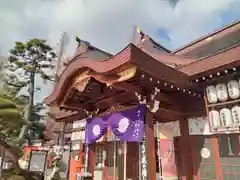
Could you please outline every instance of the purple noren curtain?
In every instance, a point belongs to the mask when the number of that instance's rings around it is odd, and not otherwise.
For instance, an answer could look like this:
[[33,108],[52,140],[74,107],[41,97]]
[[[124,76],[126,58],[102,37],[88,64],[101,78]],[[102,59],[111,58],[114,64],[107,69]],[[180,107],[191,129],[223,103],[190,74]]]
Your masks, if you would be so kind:
[[146,110],[146,106],[142,104],[139,105],[131,109],[126,110],[121,112],[113,113],[107,116],[103,117],[92,118],[87,120],[87,124],[85,134],[85,143],[89,144],[90,143],[95,142],[102,137],[107,130],[109,124],[111,130],[120,140],[124,141],[137,142],[141,142],[143,137],[144,125],[144,121]]
[[107,130],[108,126],[108,123],[106,118],[96,117],[98,118],[92,118],[87,120],[87,124],[85,134],[85,143],[87,144],[91,144],[89,143],[95,142],[103,136]]
[[138,142],[142,141],[143,134],[144,128],[144,121],[146,109],[146,106],[141,104],[134,108],[124,111],[116,113],[110,114],[112,115],[107,116],[109,124],[111,130],[120,140],[125,141]]

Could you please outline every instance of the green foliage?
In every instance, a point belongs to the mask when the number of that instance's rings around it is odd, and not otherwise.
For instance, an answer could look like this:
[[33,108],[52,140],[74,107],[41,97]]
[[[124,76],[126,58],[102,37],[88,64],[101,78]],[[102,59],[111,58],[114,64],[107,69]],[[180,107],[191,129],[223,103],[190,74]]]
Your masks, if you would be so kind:
[[[52,80],[53,77],[49,76],[45,71],[53,68],[53,62],[55,58],[55,54],[52,52],[52,48],[48,45],[47,45],[45,40],[33,39],[25,43],[16,42],[14,48],[10,50],[10,54],[9,61],[6,67],[10,72],[4,77],[3,82],[4,80],[3,88],[0,92],[0,139],[12,149],[15,150],[19,150],[22,142],[27,139],[34,139],[42,136],[45,127],[38,121],[42,118],[39,112],[44,109],[43,103],[34,104],[34,95],[35,91],[40,89],[35,89],[35,75],[39,74],[44,80]],[[28,179],[38,176],[31,174],[30,176],[20,169],[17,164],[15,168],[8,170],[11,171],[10,175],[20,175]],[[19,92],[24,88],[28,88],[27,95],[25,96],[19,96]],[[18,157],[18,155],[15,151],[10,153],[15,157]],[[16,177],[12,177],[13,179],[17,179]]]
[[21,127],[24,123],[23,118],[23,114],[24,108],[27,102],[22,100],[21,98],[18,98],[9,93],[2,91],[0,93],[0,137],[5,138],[16,138],[19,132]]
[[35,87],[35,77],[38,73],[43,80],[48,80],[53,81],[54,77],[46,72],[54,68],[53,63],[56,57],[55,53],[53,52],[51,47],[46,43],[46,40],[38,39],[35,38],[30,40],[25,43],[21,42],[16,42],[14,48],[10,50],[10,54],[9,61],[7,68],[9,71],[14,72],[8,74],[5,79],[5,89],[13,94],[17,95],[19,91],[26,87],[28,88],[28,103],[25,109],[23,121],[24,122],[23,126],[19,135],[19,139],[23,138],[30,135],[29,139],[34,139],[34,136],[38,130],[38,132],[43,131],[43,127],[38,123],[42,116],[38,113],[45,108],[44,107],[43,104],[34,104],[34,92],[41,89]]
[[[26,138],[31,139],[37,138],[36,133],[41,138],[45,127],[39,121],[41,118],[40,111],[45,108],[42,103],[36,104],[34,102],[34,94],[37,89],[35,89],[35,75],[38,74],[45,80],[51,80],[54,78],[47,74],[46,70],[54,68],[53,63],[56,55],[52,52],[52,48],[47,44],[45,40],[33,39],[25,43],[16,42],[14,48],[10,50],[10,54],[9,61],[6,67],[10,72],[4,77],[3,82],[4,80],[3,88],[0,92],[0,139],[12,149],[15,150],[15,149],[19,150],[21,144]],[[30,175],[19,168],[17,164],[15,164],[16,166],[8,170],[10,174],[6,172],[4,174],[10,175],[12,179],[17,179],[17,176],[12,176],[13,174],[22,176],[25,179],[38,179],[38,175],[32,174]],[[28,88],[28,96],[19,96],[19,92],[26,87]],[[15,157],[19,157],[15,151],[10,153]],[[19,72],[23,75],[18,74]]]
[[12,49],[10,51],[9,63],[8,63],[7,67],[10,71],[14,72],[20,69],[23,70],[24,74],[22,78],[25,80],[19,80],[15,73],[15,75],[11,74],[7,79],[7,84],[11,86],[14,86],[21,89],[23,87],[27,86],[30,82],[30,73],[33,72],[34,74],[38,74],[44,79],[53,81],[53,76],[48,75],[46,72],[47,69],[53,69],[54,67],[53,62],[56,57],[55,53],[53,52],[51,47],[47,44],[45,40],[37,39],[32,39],[25,43],[19,42],[15,42],[15,47]]
[[27,180],[25,179],[30,180],[41,180],[42,178],[42,176],[36,173],[30,172],[29,172],[26,170],[21,169],[18,167],[12,167],[12,168],[4,170],[4,178],[7,180]]

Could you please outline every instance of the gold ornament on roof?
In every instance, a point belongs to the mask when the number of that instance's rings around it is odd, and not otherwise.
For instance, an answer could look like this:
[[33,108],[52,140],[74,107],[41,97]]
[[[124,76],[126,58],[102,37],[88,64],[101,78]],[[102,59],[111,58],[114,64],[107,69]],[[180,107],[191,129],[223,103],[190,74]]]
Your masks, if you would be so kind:
[[129,68],[122,71],[116,74],[120,76],[117,80],[117,82],[120,82],[125,81],[132,78],[133,76],[134,78],[134,74],[135,76],[137,70],[137,66],[133,66]]
[[141,31],[141,29],[139,28],[137,28],[137,32],[140,33]]

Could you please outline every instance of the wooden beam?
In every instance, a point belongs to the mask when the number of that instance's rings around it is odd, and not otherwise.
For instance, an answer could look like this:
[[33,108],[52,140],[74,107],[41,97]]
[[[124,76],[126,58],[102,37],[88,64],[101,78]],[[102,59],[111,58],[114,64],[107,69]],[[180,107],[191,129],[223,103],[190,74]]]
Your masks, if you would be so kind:
[[[190,96],[186,93],[180,92],[168,92],[168,96],[176,102],[178,106],[176,107],[180,106],[179,110],[182,112],[189,112],[204,111],[204,99],[196,96]],[[192,103],[193,102],[195,103]]]
[[181,112],[164,108],[159,108],[159,109],[155,114],[156,117],[159,118],[171,121],[182,120],[184,120],[190,117],[195,116],[202,115],[204,112],[203,111],[187,113],[185,112]]
[[[226,82],[232,79],[234,79],[235,76],[240,75],[236,73],[231,73],[229,74],[228,74],[221,76],[210,79],[209,78],[207,82],[206,80],[204,81],[196,82],[192,82],[195,84],[204,92],[206,87],[209,85],[215,84],[217,82]],[[196,77],[195,79],[197,79]]]
[[[127,103],[127,102],[132,100],[132,101],[136,100],[136,104],[138,103],[134,94],[133,96],[131,92],[126,92],[118,95],[109,97],[98,102],[92,107],[82,104],[78,104],[70,106],[68,105],[69,106],[64,105],[63,107],[70,110],[78,111],[83,112],[85,108],[91,110],[89,109],[95,110],[99,109],[103,109],[103,110],[113,105],[118,104],[122,104]],[[157,111],[155,115],[156,117],[170,121],[181,120],[192,116],[196,116],[205,113],[201,111],[197,112],[189,112],[178,110],[172,110],[162,107],[160,107],[158,111]]]
[[119,90],[130,91],[137,92],[135,91],[139,92],[141,89],[140,88],[136,86],[131,84],[132,83],[123,82],[119,82],[121,83],[116,83],[112,85],[112,87]]
[[167,109],[163,108],[159,108],[159,109],[155,114],[156,117],[158,118],[165,119],[170,121],[174,121],[183,119],[184,117],[185,116],[181,113],[177,111]]
[[[160,91],[160,94],[158,96],[160,101],[162,102],[162,101],[172,105],[175,106],[180,109],[180,107],[182,107],[180,103],[181,102],[183,101],[180,101],[181,98],[172,97],[172,93],[165,92],[161,93]],[[124,83],[117,83],[113,85],[113,87],[119,90],[123,90],[131,93],[135,96],[134,92],[141,92],[144,90],[139,87],[126,82],[122,82]],[[145,89],[145,91],[147,91],[149,95],[149,97],[152,92],[150,92],[150,89]],[[126,96],[125,98],[122,98],[126,100],[127,100]]]
[[[132,101],[136,101],[136,105],[137,103],[137,101],[135,95],[133,95],[133,92],[125,92],[118,95],[107,98],[104,99],[100,101],[95,104],[95,109],[103,109],[107,108],[112,105],[119,104],[117,103],[121,103],[123,104],[128,102],[132,100]],[[181,118],[186,115],[186,116],[190,115],[189,116],[192,114],[185,114],[185,115],[177,111],[167,109],[163,107],[158,110],[161,111],[157,114],[161,114],[164,117],[168,116],[171,120],[175,120]],[[160,94],[160,101],[163,101],[169,103],[174,103],[174,99],[168,97],[164,94]],[[178,108],[180,112],[180,108],[178,106]],[[175,104],[171,104],[173,105]]]
[[151,112],[147,111],[146,118],[146,125],[145,129],[146,135],[146,140],[147,158],[147,172],[148,180],[156,180],[156,152],[154,135],[153,118],[153,114]]
[[106,98],[100,101],[95,104],[95,108],[99,109],[103,109],[107,108],[112,105],[114,105],[118,103],[122,103],[132,100],[136,100],[135,94],[134,96],[131,92],[123,92],[125,93],[121,93],[115,96],[112,96],[108,98]]

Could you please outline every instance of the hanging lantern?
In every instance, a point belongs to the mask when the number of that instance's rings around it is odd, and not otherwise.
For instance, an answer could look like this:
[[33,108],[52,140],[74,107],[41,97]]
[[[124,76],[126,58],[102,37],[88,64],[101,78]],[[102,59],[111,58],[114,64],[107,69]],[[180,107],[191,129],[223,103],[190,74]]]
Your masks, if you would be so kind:
[[236,80],[232,80],[230,81],[229,81],[227,85],[228,89],[228,93],[230,98],[232,99],[236,99],[239,98],[240,94],[239,86],[237,81]]
[[213,110],[209,112],[209,116],[210,124],[212,129],[217,130],[221,125],[220,120],[220,116],[218,111],[214,110]]
[[211,103],[216,103],[217,101],[217,95],[216,88],[213,86],[208,86],[206,89],[207,98],[210,104]]
[[232,115],[230,110],[226,108],[224,108],[220,110],[220,117],[222,126],[227,127],[231,127],[233,125],[232,120]]
[[240,126],[240,107],[238,106],[234,106],[231,110],[233,121],[234,126]]
[[228,98],[227,88],[225,84],[221,83],[219,84],[217,84],[216,88],[217,94],[217,98],[221,101],[226,101]]

